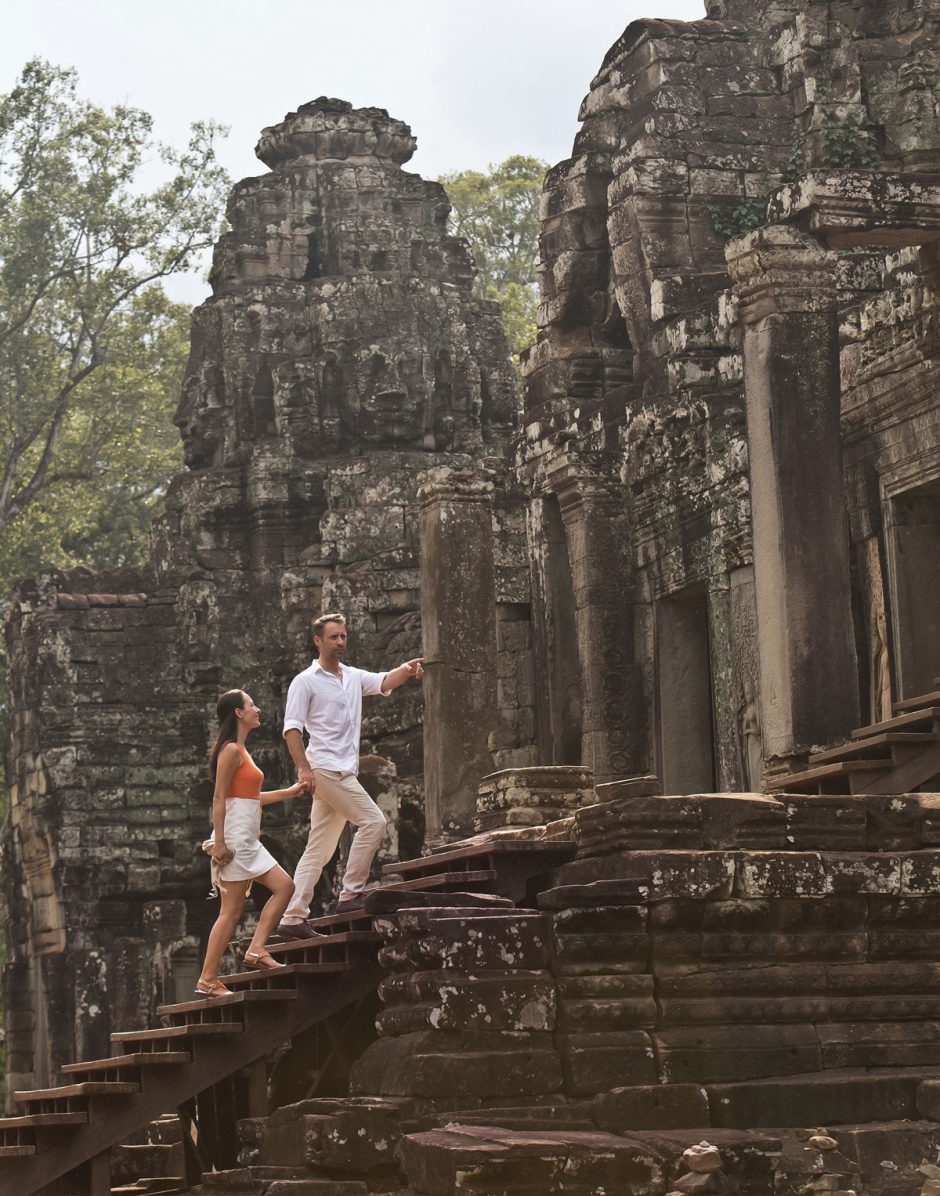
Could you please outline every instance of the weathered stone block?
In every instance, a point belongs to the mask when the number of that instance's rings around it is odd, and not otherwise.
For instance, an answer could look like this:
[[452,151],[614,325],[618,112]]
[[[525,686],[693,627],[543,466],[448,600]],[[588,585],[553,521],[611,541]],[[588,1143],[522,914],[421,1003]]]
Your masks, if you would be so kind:
[[422,1029],[481,1031],[551,1031],[555,1023],[555,989],[550,978],[540,973],[502,973],[474,976],[449,971],[413,972],[406,975],[391,977],[381,984],[379,994],[387,1006],[377,1017],[377,1027],[382,1034],[400,1034]]
[[556,1037],[564,1069],[566,1091],[578,1096],[592,1095],[627,1084],[650,1084],[658,1082],[651,1039],[646,1031],[639,1030],[621,1031],[606,1030],[594,1032],[559,1032]]
[[724,1025],[663,1028],[652,1035],[660,1078],[670,1082],[710,1082],[817,1071],[822,1065],[822,1053],[818,1036],[813,1025]]
[[655,1129],[668,1129],[684,1127],[703,1127],[709,1125],[709,1109],[705,1090],[697,1084],[664,1084],[648,1086],[638,1085],[630,1087],[614,1089],[595,1098],[592,1105],[592,1113],[599,1127],[609,1132],[628,1135],[633,1131]]
[[779,1078],[741,1083],[705,1084],[714,1124],[729,1127],[746,1124],[753,1126],[794,1126],[844,1124],[910,1119],[916,1116],[916,1095],[922,1079],[916,1074],[897,1072],[866,1072],[856,1070]]
[[458,1098],[524,1096],[548,1094],[559,1089],[562,1081],[561,1068],[550,1035],[545,1033],[465,1033],[449,1031],[423,1031],[382,1039],[371,1045],[352,1068],[351,1085],[353,1094]]

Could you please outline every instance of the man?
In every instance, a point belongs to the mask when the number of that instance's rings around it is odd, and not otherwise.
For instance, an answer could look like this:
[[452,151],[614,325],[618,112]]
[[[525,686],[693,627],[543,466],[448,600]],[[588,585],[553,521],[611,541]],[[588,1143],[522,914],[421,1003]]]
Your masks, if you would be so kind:
[[[345,870],[342,891],[334,909],[339,914],[363,908],[363,893],[373,859],[384,836],[386,818],[357,780],[363,696],[387,695],[413,677],[423,677],[422,659],[413,659],[385,673],[368,672],[343,663],[348,639],[345,615],[330,612],[313,621],[313,636],[319,659],[293,679],[288,692],[283,735],[297,770],[298,780],[312,792],[311,825],[307,845],[294,873],[295,893],[277,930],[281,936],[295,939],[317,937],[307,920],[316,884],[326,863],[331,859],[347,821],[357,826]],[[308,731],[308,747],[304,750],[302,730]]]

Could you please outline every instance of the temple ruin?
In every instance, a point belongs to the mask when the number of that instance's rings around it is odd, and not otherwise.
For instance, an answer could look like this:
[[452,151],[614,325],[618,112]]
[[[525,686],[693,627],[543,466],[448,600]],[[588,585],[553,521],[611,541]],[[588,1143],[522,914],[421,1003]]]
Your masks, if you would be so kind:
[[[5,880],[11,938],[6,978],[8,1089],[39,1089],[26,1106],[50,1118],[85,1112],[86,1091],[53,1097],[56,1069],[145,1038],[156,1019],[196,1046],[176,1106],[195,1099],[205,1193],[630,1194],[855,1192],[860,1196],[935,1196],[940,1190],[940,398],[937,381],[940,208],[940,8],[930,0],[708,0],[701,21],[637,20],[609,50],[583,104],[572,156],[547,173],[542,200],[540,337],[524,357],[520,396],[495,306],[473,300],[468,249],[447,234],[444,190],[402,170],[415,146],[409,128],[383,111],[320,98],[263,132],[257,151],[270,172],[235,187],[212,269],[213,297],[194,312],[192,352],[178,415],[188,469],[174,484],[145,569],[48,576],[22,586],[6,626],[15,699]],[[299,969],[283,982],[243,979],[245,1004],[193,1010],[186,1001],[212,910],[199,844],[210,797],[203,770],[217,691],[244,684],[266,715],[257,757],[272,783],[287,775],[277,724],[290,675],[307,660],[309,616],[339,606],[350,617],[356,663],[376,668],[423,652],[427,677],[366,716],[363,771],[393,828],[366,914],[323,924],[329,945],[278,947]],[[366,1013],[328,1085],[312,1078],[313,1029],[349,1006]],[[35,1125],[0,1125],[0,1174],[54,1178]],[[68,1174],[98,1196],[110,1146],[126,1140],[115,1128],[94,1159],[72,1143]],[[297,857],[306,810],[269,819],[269,846],[287,864]],[[133,1086],[154,1059],[69,1072]],[[200,1049],[194,1024],[228,1026],[230,1059]]]

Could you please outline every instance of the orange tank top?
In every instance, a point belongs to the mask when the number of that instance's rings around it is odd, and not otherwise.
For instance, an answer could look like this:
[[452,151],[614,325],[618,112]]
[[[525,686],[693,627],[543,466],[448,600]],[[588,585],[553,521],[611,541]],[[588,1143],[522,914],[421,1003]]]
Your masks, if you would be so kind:
[[227,797],[252,798],[260,797],[262,783],[265,775],[254,763],[246,749],[236,744],[242,755],[242,763],[235,771],[232,777],[230,785],[230,791]]

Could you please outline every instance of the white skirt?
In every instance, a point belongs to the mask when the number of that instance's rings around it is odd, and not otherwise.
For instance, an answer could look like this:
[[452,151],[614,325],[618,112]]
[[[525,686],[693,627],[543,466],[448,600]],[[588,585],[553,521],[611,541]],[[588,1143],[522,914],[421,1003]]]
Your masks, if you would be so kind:
[[263,875],[276,865],[276,861],[267,849],[260,843],[261,801],[256,798],[242,798],[235,797],[225,799],[224,839],[226,846],[234,852],[234,858],[219,870],[220,880],[236,881],[254,879]]

